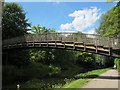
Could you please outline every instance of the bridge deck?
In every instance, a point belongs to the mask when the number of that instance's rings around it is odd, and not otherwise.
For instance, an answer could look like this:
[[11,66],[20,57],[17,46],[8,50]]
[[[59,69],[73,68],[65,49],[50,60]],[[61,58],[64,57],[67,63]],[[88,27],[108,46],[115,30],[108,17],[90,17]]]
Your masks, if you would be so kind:
[[[34,42],[30,41],[28,42],[27,42],[15,44],[8,45],[3,47],[3,49],[8,49],[19,48],[34,47],[38,48],[39,47],[46,47],[57,48],[61,48],[61,47],[65,49],[69,49],[74,50],[72,49],[77,50],[88,51],[89,52],[90,51],[91,52],[103,54],[103,53],[107,55],[108,55],[112,54],[110,53],[111,49],[112,48],[107,47],[109,48],[103,48],[105,47],[100,48],[92,44],[85,44],[81,45],[81,43],[77,43],[77,46],[75,43],[73,44],[72,45],[69,41],[66,45],[65,41],[63,44],[63,42],[59,43],[54,42],[56,43],[51,42],[53,43],[47,42]],[[70,44],[68,44],[69,42]]]
[[59,48],[57,49],[61,48],[71,50],[83,51],[95,53],[104,55],[116,57],[120,57],[120,38],[103,37],[99,36],[101,35],[90,34],[86,34],[70,33],[46,33],[48,34],[43,34],[27,35],[18,37],[9,39],[8,40],[4,40],[3,43],[3,50],[6,50],[18,48],[39,48],[43,47],[52,48]]

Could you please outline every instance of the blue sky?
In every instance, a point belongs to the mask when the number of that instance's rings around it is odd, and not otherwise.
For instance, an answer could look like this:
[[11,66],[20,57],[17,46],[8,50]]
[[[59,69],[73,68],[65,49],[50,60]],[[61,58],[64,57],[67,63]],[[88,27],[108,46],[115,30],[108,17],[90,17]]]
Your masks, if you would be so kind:
[[26,18],[30,19],[29,20],[28,22],[30,22],[32,26],[35,25],[35,26],[39,24],[41,25],[39,26],[44,26],[48,28],[53,28],[57,31],[62,32],[60,31],[71,32],[75,32],[80,31],[86,33],[94,33],[94,29],[98,27],[99,26],[99,22],[100,16],[108,10],[115,6],[117,2],[110,3],[102,2],[16,2],[22,5],[24,10],[28,13],[26,14]]

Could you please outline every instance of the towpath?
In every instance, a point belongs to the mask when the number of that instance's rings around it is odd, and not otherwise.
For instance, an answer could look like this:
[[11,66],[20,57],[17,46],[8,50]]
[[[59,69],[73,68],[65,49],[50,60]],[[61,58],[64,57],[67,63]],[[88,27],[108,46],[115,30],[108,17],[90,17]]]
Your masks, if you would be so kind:
[[84,85],[82,88],[119,88],[119,90],[120,90],[120,73],[117,73],[119,72],[113,69],[110,70],[102,74],[98,77],[93,79]]

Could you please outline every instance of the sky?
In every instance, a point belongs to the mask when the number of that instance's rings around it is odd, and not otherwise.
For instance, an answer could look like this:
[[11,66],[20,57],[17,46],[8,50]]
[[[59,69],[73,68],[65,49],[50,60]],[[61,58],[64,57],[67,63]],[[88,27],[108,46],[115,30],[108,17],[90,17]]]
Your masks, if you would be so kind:
[[77,32],[79,31],[85,33],[95,33],[95,28],[97,28],[99,27],[99,23],[101,15],[105,13],[110,9],[116,5],[118,3],[116,2],[111,3],[101,2],[60,2],[58,1],[54,2],[17,2],[17,3],[22,5],[26,13],[27,11],[26,18],[29,19],[28,22],[31,23],[31,26],[37,26],[39,23],[41,27],[45,26],[47,28],[55,29],[56,31],[61,32]]

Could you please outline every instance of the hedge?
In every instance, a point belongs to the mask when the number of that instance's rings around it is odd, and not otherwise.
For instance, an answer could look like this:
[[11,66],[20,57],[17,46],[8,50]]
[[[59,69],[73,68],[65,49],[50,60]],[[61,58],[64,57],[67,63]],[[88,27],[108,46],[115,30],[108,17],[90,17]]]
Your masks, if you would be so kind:
[[120,58],[115,58],[114,62],[117,67],[118,70],[120,70]]

